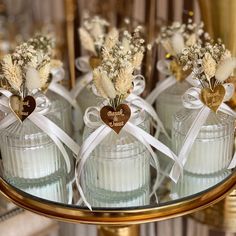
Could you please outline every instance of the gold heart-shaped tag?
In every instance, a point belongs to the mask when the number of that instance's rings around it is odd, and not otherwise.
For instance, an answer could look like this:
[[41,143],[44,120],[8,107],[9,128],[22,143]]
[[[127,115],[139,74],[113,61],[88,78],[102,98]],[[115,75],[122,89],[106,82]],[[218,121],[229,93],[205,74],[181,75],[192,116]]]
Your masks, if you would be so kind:
[[209,107],[212,111],[216,112],[223,101],[224,97],[226,92],[224,86],[222,85],[219,85],[215,86],[213,91],[209,88],[203,88],[201,91],[201,99],[204,104]]
[[101,109],[100,114],[100,116],[104,123],[110,127],[112,129],[118,134],[124,126],[128,121],[131,115],[131,111],[128,105],[124,104],[120,104],[116,109],[110,106],[105,106]]
[[11,109],[18,119],[22,122],[35,110],[36,106],[36,102],[34,98],[35,97],[30,96],[26,96],[24,99],[21,97],[17,95],[12,95],[10,98],[10,103],[9,105]]

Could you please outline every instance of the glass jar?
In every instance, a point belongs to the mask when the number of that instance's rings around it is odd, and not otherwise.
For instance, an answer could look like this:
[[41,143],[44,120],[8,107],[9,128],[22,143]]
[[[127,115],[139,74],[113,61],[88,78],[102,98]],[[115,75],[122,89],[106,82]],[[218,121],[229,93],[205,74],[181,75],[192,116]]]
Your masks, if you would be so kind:
[[190,86],[188,82],[184,81],[180,81],[182,82],[178,82],[165,90],[159,95],[156,101],[156,111],[165,128],[169,135],[171,135],[172,122],[172,118],[174,114],[183,108],[182,99],[183,95]]
[[92,84],[89,84],[80,92],[77,98],[77,101],[81,109],[83,114],[84,114],[87,108],[93,106],[98,106],[103,100],[104,99],[100,97],[95,95],[92,90]]
[[[91,154],[85,164],[82,177],[82,185],[86,196],[88,200],[93,207],[105,206],[114,207],[124,207],[144,205],[149,203],[150,168],[150,154],[144,145],[139,142],[135,137],[123,130],[122,129],[118,135],[112,131],[95,149]],[[143,129],[149,132],[149,119],[146,118],[139,126]],[[86,126],[84,132],[84,139],[90,135],[94,130]]]
[[72,135],[73,131],[72,126],[72,108],[69,102],[61,96],[56,93],[52,91],[48,90],[46,94],[47,97],[50,101],[51,105],[50,110],[47,115],[49,116],[52,115],[57,118],[57,119],[59,122],[56,124],[63,129],[68,135]]
[[[183,95],[190,86],[188,82],[184,81],[180,81],[182,82],[178,82],[165,90],[159,95],[156,101],[155,108],[156,106],[156,111],[166,130],[171,138],[172,118],[175,114],[177,112],[183,108],[182,101],[182,97]],[[158,156],[160,157],[160,161],[161,169],[166,169],[169,164],[169,160],[162,153],[158,152]],[[169,147],[171,147],[171,139],[169,139],[166,135],[161,132],[158,138],[160,141]]]
[[[232,117],[221,112],[217,112],[217,114],[211,111],[205,123],[201,128],[199,133],[194,143],[188,156],[188,158],[184,168],[187,171],[194,174],[212,174],[222,170],[226,168],[229,164],[231,160],[233,155],[234,139],[234,120]],[[178,154],[183,144],[185,138],[191,126],[199,111],[200,110],[188,109],[183,109],[175,115],[173,120],[172,137],[172,147],[174,152]]]
[[230,173],[232,172],[228,170],[224,170],[215,174],[205,175],[197,175],[186,172],[184,173],[183,178],[180,178],[177,184],[176,184],[172,182],[172,184],[171,188],[172,188],[171,192],[178,195],[178,197],[185,197],[204,191],[217,184],[224,180]]
[[[50,101],[51,105],[50,104],[50,109],[47,115],[50,120],[50,117],[56,117],[56,124],[70,136],[72,137],[72,136],[76,134],[73,134],[72,117],[72,107],[68,101],[61,96],[56,93],[52,91],[48,90],[46,95],[47,97]],[[67,177],[68,181],[72,180],[74,177],[74,173],[75,159],[73,156],[72,152],[66,147],[66,149],[70,159],[71,169],[71,171]]]
[[28,181],[24,183],[23,182],[19,183],[18,183],[17,187],[23,191],[40,198],[52,201],[62,203],[68,203],[68,198],[66,182],[66,176],[59,171],[48,176],[36,179],[28,179]]
[[4,175],[7,180],[15,185],[22,183],[27,183],[27,181],[31,181],[33,179],[37,179],[45,177],[50,175],[56,172],[60,172],[66,176],[66,168],[64,159],[61,154],[55,143],[51,140],[47,134],[46,134],[33,123],[28,119],[27,119],[22,123],[18,120],[3,130],[1,130],[0,140],[0,144],[3,166],[4,171]]

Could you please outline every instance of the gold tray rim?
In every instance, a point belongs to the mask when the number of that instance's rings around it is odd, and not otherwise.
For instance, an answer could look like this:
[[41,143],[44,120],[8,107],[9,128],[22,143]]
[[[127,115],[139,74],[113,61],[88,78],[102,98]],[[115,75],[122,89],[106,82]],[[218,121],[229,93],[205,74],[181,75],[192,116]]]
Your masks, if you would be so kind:
[[87,209],[71,208],[68,206],[47,201],[38,201],[37,198],[31,198],[26,195],[28,194],[22,194],[9,184],[0,176],[0,192],[8,199],[20,207],[35,213],[61,221],[73,223],[81,223],[101,225],[127,225],[153,222],[168,219],[192,213],[205,208],[223,199],[227,194],[233,190],[236,184],[236,171],[233,171],[231,175],[223,182],[219,183],[208,191],[195,195],[191,198],[187,199],[167,205],[158,206],[150,208],[119,210],[95,210],[91,211]]

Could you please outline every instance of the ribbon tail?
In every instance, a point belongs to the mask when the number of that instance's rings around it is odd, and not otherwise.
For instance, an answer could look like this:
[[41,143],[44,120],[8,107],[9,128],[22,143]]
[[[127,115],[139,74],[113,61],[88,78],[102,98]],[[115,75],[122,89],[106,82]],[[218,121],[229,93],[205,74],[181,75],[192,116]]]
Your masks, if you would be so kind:
[[[211,110],[206,106],[205,106],[201,108],[201,109],[198,113],[191,126],[186,136],[181,149],[178,156],[179,161],[181,161],[182,165],[183,166],[184,166],[187,160],[188,156],[200,130],[203,125],[206,121],[209,115]],[[180,175],[179,174],[178,168],[179,168],[175,163],[174,166],[173,166],[170,174],[171,176],[171,178],[178,180]]]
[[[36,113],[32,113],[28,118],[32,119],[31,118],[32,115],[34,120],[36,119],[41,123],[43,128],[47,131],[45,131],[48,135],[49,131],[51,133],[60,139],[74,154],[78,155],[80,148],[78,144],[64,131],[53,122],[45,116],[35,112]],[[41,128],[40,126],[39,128]]]
[[[169,135],[164,127],[164,126],[153,107],[145,100],[138,96],[134,94],[130,94],[127,98],[126,100],[132,104],[133,104],[138,107],[145,110],[152,118],[156,123],[164,134],[169,140],[171,139]],[[157,131],[158,133],[158,128]]]
[[[124,128],[131,131],[129,132],[132,132],[132,135],[135,136],[137,134],[141,135],[146,142],[152,146],[157,150],[161,152],[168,157],[173,160],[176,164],[178,168],[179,171],[180,169],[180,175],[181,173],[182,167],[182,163],[178,160],[177,156],[165,145],[155,138],[140,128],[136,126],[129,122],[127,122]],[[174,182],[176,182],[176,179],[171,177]]]
[[235,152],[233,157],[227,169],[231,169],[235,168],[236,164],[236,152]]
[[91,210],[92,210],[92,208],[85,196],[82,188],[80,184],[80,179],[83,169],[84,166],[86,162],[89,157],[90,153],[95,149],[97,145],[102,142],[107,135],[111,132],[111,129],[105,125],[102,125],[97,129],[86,139],[81,147],[78,157],[79,157],[76,161],[75,176],[76,184],[81,197],[86,206]]
[[4,129],[11,125],[12,124],[17,121],[17,118],[14,116],[16,115],[14,115],[10,113],[11,114],[9,114],[0,121],[0,130]]
[[157,83],[157,84],[153,91],[146,97],[146,101],[150,104],[153,104],[160,94],[165,90],[173,85],[177,82],[175,78],[173,76],[169,76],[169,77]]

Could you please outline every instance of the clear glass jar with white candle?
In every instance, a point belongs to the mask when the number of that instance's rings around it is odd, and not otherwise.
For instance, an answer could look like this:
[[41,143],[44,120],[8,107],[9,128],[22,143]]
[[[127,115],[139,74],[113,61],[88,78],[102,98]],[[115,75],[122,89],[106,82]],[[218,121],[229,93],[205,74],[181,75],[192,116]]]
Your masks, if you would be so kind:
[[[70,103],[68,101],[58,94],[52,91],[48,90],[46,95],[47,97],[50,101],[50,109],[47,115],[49,118],[52,117],[56,117],[55,121],[58,126],[67,133],[70,137],[73,136],[72,117],[72,107]],[[74,177],[74,171],[75,159],[73,156],[72,152],[66,147],[66,149],[69,155],[71,167],[71,171],[67,177],[68,177],[68,181],[73,179]]]
[[72,135],[73,131],[72,126],[72,108],[70,103],[60,95],[52,91],[48,90],[46,94],[47,98],[49,99],[51,104],[50,109],[50,110],[48,113],[49,116],[52,115],[56,117],[59,122],[56,124],[62,128],[68,135]]
[[45,177],[34,179],[28,179],[26,183],[21,181],[13,183],[19,188],[19,189],[32,195],[44,199],[56,202],[64,203],[68,203],[69,198],[68,200],[67,185],[66,176],[60,171],[59,171]]
[[156,111],[164,126],[169,135],[171,135],[172,122],[172,118],[174,114],[183,108],[182,99],[183,95],[190,86],[189,83],[183,80],[184,81],[178,82],[165,90],[159,95],[156,101]]
[[80,93],[77,98],[77,101],[84,115],[85,110],[89,107],[94,106],[98,106],[103,100],[103,98],[95,95],[92,90],[92,82],[85,87],[83,89]]
[[[233,155],[234,143],[234,130],[235,122],[234,118],[224,113],[220,112],[214,113],[212,110],[205,124],[201,128],[199,133],[192,147],[187,159],[184,169],[189,172],[195,174],[212,174],[220,171],[226,168],[229,164],[231,160]],[[183,109],[176,114],[173,119],[172,136],[172,147],[174,152],[178,154],[183,144],[185,138],[191,126],[199,111],[194,109]]]
[[60,151],[56,145],[51,139],[51,138],[28,119],[27,119],[22,123],[18,120],[0,132],[0,144],[4,173],[5,178],[10,182],[14,184],[21,183],[27,183],[27,180],[37,179],[45,177],[50,175],[56,172],[60,172],[66,175],[66,168],[65,161]]
[[[177,112],[183,108],[182,101],[182,97],[183,95],[190,86],[189,83],[183,80],[184,81],[178,82],[165,90],[159,95],[156,101],[155,108],[156,106],[156,111],[166,130],[169,135],[171,138],[172,119],[176,112]],[[171,139],[167,137],[164,133],[160,133],[159,137],[158,139],[162,142],[169,147],[171,147]],[[165,157],[162,153],[158,152],[158,154],[160,158],[160,164],[162,169],[165,169],[169,163]]]
[[[113,131],[99,144],[91,154],[85,164],[82,177],[82,184],[85,195],[93,207],[105,206],[110,207],[124,207],[144,205],[149,203],[150,167],[150,154],[144,145],[138,141],[135,137],[123,130],[122,129],[118,135]],[[149,120],[147,115],[145,113],[145,118],[138,126],[148,132],[149,132]],[[86,126],[84,132],[84,139],[88,137],[94,130]]]

